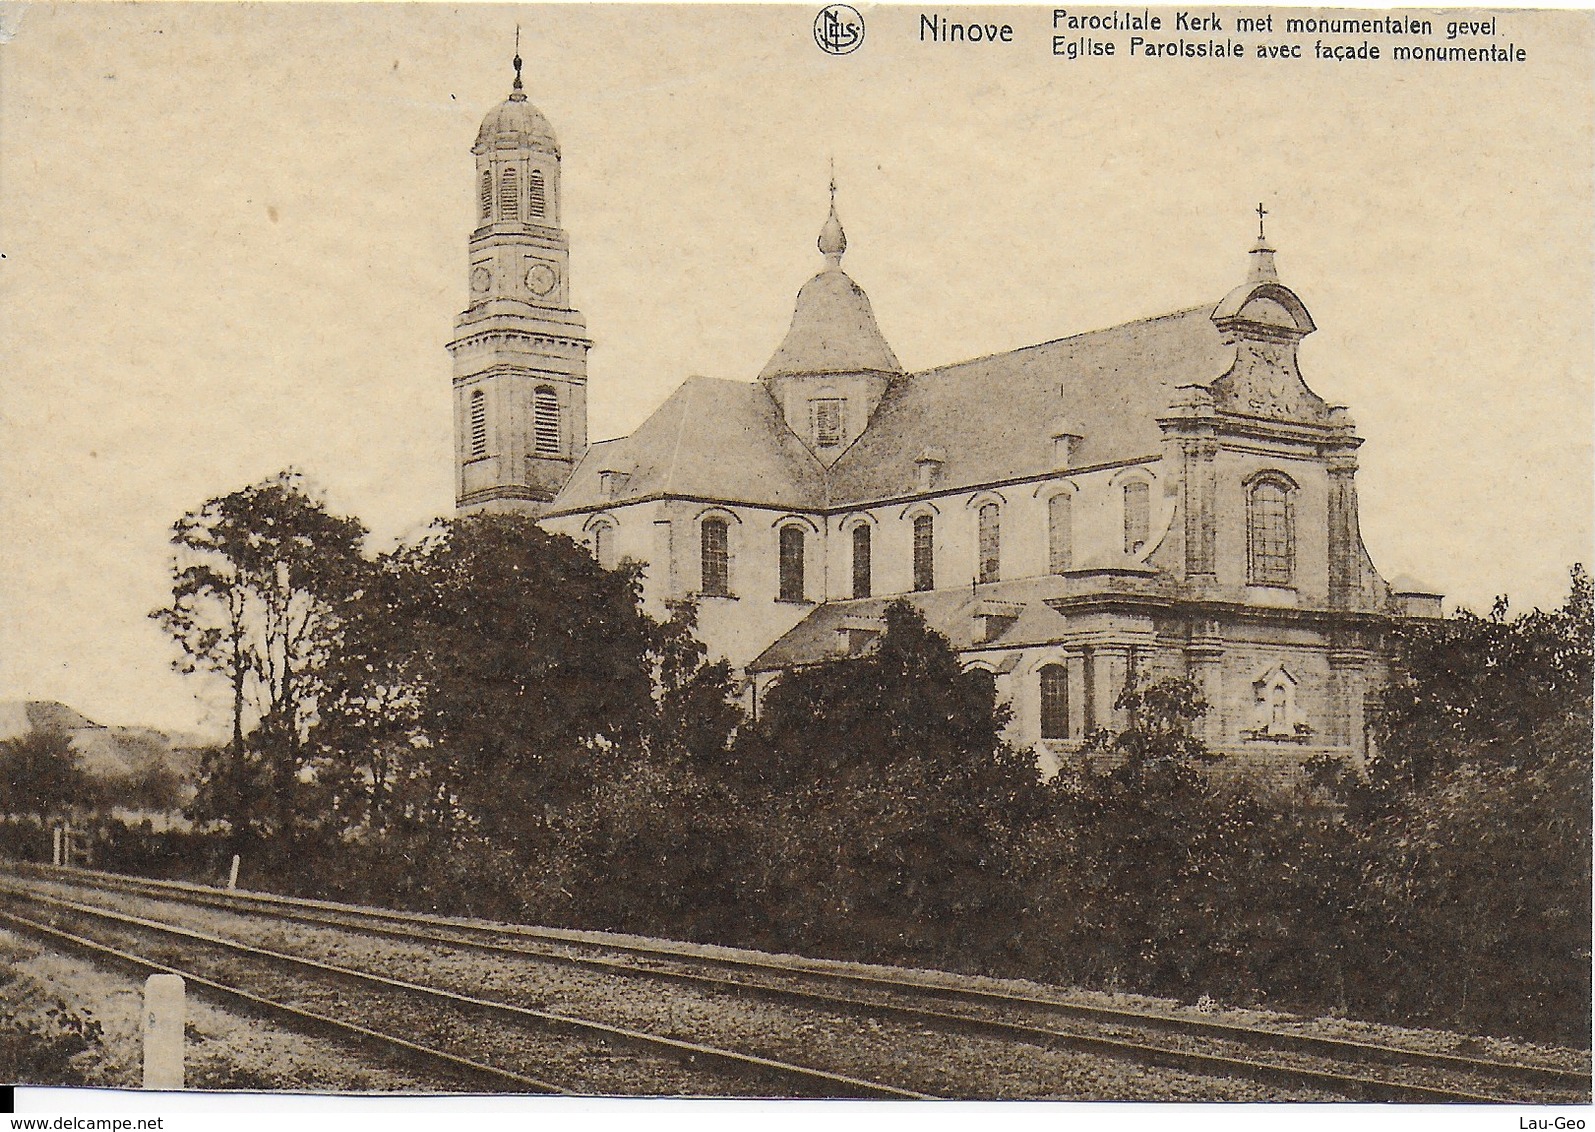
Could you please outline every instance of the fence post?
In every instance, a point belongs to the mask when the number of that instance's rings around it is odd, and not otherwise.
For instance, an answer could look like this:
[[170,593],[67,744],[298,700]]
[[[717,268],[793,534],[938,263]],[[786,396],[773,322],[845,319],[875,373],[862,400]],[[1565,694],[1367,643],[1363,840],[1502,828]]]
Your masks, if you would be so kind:
[[232,856],[227,887],[229,890],[237,888],[237,884],[240,866],[240,855],[235,854]]
[[59,825],[54,825],[52,831],[53,865],[59,868],[63,863],[63,828]]
[[143,1039],[144,1047],[143,1089],[175,1090],[184,1088],[184,1045],[186,1018],[185,987],[183,979],[176,974],[153,974],[146,980],[144,995]]

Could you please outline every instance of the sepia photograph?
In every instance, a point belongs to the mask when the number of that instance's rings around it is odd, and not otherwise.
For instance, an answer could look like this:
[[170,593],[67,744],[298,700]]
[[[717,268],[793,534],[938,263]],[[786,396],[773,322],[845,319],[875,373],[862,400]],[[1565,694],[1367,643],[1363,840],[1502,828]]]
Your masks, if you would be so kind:
[[719,1119],[919,1123],[917,1100],[1013,1101],[1011,1120],[1155,1121],[1214,1102],[1226,1123],[1285,1115],[1539,1129],[1591,1104],[1592,528],[1595,524],[1595,18],[1586,10],[871,5],[4,3],[0,19],[0,1108],[58,1120],[10,1126],[131,1132],[287,1115],[313,1129],[376,1121],[420,1129],[502,1099],[488,1119],[583,1124],[571,1097],[667,1123],[714,1099]]

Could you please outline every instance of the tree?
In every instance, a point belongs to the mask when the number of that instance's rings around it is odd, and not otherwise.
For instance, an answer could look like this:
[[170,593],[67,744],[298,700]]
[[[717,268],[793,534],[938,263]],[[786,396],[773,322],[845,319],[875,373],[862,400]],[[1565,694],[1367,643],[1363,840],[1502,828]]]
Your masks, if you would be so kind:
[[1380,928],[1377,943],[1387,977],[1365,994],[1370,1007],[1451,1025],[1558,1040],[1588,1042],[1590,1031],[1591,806],[1592,664],[1595,618],[1589,573],[1575,565],[1568,597],[1559,609],[1514,615],[1503,597],[1484,618],[1464,610],[1445,620],[1407,626],[1399,633],[1396,672],[1378,711],[1379,752],[1366,783],[1342,784],[1365,867],[1362,918]]
[[14,815],[33,815],[44,825],[53,817],[68,814],[75,808],[92,804],[98,798],[93,783],[82,767],[69,735],[60,731],[32,730],[17,738],[0,741],[0,784],[4,791],[0,796],[0,811]]
[[206,503],[174,523],[173,602],[152,613],[183,651],[175,666],[184,673],[210,672],[227,681],[232,700],[232,740],[224,756],[218,751],[206,769],[214,788],[201,791],[200,813],[229,821],[239,839],[275,831],[296,834],[295,802],[310,761],[306,745],[322,688],[322,670],[336,645],[348,604],[358,593],[368,570],[360,551],[366,528],[356,519],[333,515],[298,473],[290,470]]
[[650,652],[659,628],[641,612],[635,571],[602,569],[578,544],[520,515],[478,514],[436,523],[426,538],[383,559],[377,579],[359,602],[340,662],[329,719],[344,730],[328,744],[350,756],[364,749],[366,764],[351,770],[347,781],[364,784],[370,805],[379,813],[395,782],[425,783],[434,820],[465,822],[525,854],[546,843],[548,820],[560,807],[579,797],[611,760],[637,757],[654,712]]
[[1007,879],[1016,826],[1026,820],[1041,797],[1034,761],[1002,742],[1007,710],[997,706],[990,673],[963,669],[950,645],[905,601],[886,607],[883,633],[864,655],[787,673],[765,694],[758,721],[738,734],[735,770],[764,816],[760,824],[764,898],[781,918],[773,944],[823,949],[862,957],[968,962],[1001,949],[1017,911],[1017,893]]

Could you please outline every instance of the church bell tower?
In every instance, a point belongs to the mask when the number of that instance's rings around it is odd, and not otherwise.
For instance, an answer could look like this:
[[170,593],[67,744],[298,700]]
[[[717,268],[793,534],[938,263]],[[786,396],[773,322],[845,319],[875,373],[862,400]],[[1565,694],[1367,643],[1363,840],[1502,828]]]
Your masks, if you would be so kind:
[[565,483],[586,448],[586,355],[591,345],[582,315],[570,306],[568,238],[561,226],[560,150],[548,120],[526,99],[517,49],[512,93],[485,116],[474,146],[477,225],[469,238],[468,299],[448,348],[453,360],[457,508],[462,511],[489,509],[541,513]]

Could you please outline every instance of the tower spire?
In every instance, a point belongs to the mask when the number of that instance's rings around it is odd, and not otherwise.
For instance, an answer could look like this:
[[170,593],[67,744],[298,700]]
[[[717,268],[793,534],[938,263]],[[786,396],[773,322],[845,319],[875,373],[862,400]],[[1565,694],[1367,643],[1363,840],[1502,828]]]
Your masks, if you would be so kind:
[[1264,227],[1264,219],[1269,213],[1260,201],[1255,210],[1258,217],[1258,238],[1250,253],[1249,283],[1272,282],[1279,280],[1274,261],[1274,250],[1266,238]]
[[514,93],[524,97],[522,74],[523,61],[519,51],[520,28],[517,23],[515,38],[515,53],[512,61],[515,72],[512,88]]
[[830,202],[829,214],[817,241],[817,246],[826,259],[827,269],[839,270],[842,256],[848,247],[845,234],[836,213],[836,184],[833,158],[831,162],[831,173],[829,186]]

